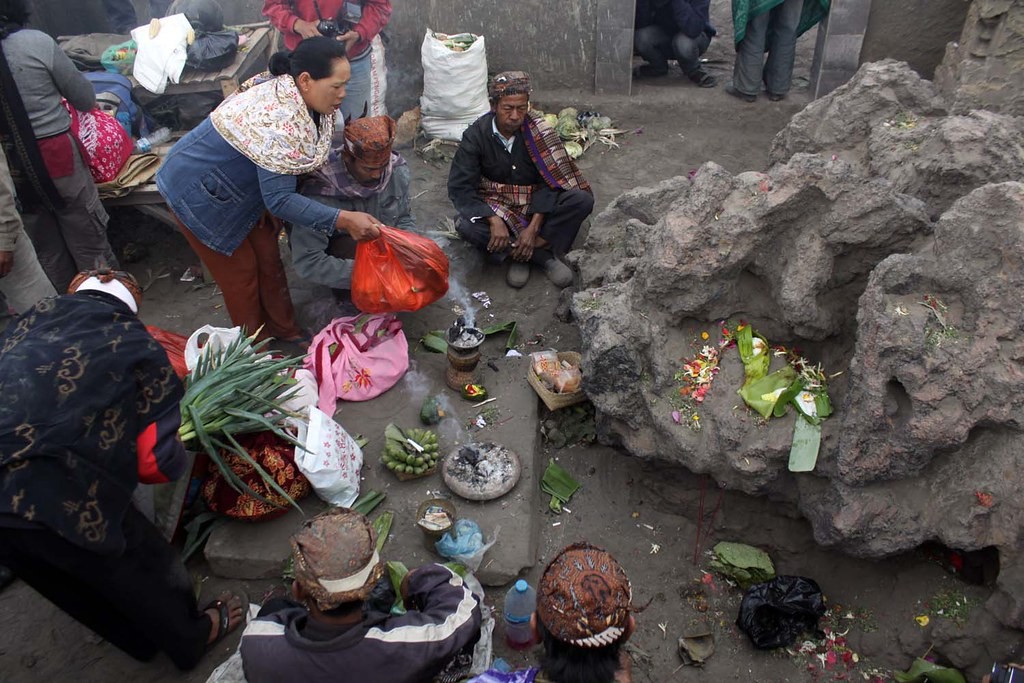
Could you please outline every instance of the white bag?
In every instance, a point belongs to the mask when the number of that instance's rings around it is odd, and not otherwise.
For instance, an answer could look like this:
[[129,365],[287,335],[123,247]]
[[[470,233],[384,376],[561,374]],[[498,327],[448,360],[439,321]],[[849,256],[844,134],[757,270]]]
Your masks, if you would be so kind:
[[309,424],[299,423],[297,439],[305,448],[295,448],[295,464],[308,480],[319,497],[331,505],[348,507],[359,497],[360,474],[363,458],[361,448],[339,423],[313,405],[308,408]]
[[[198,363],[201,356],[209,350],[219,352],[223,351],[241,335],[242,331],[240,327],[222,328],[209,325],[204,325],[193,332],[189,337],[186,343],[184,353],[184,359],[188,370],[192,371]],[[201,350],[199,344],[203,336],[207,334],[208,338]]]
[[145,89],[155,94],[162,94],[166,87],[167,81],[177,84],[186,62],[187,52],[187,37],[193,29],[184,14],[177,14],[159,19],[159,31],[155,37],[150,38],[150,23],[132,30],[131,35],[138,48],[133,68],[133,76]]
[[369,107],[368,116],[383,116],[387,115],[386,107],[387,75],[385,49],[379,34],[371,41],[371,52],[368,58],[371,60],[370,74],[371,94],[369,98]]
[[464,52],[456,52],[446,47],[443,42],[435,37],[433,30],[427,29],[421,48],[421,60],[424,73],[423,93],[421,98],[422,128],[429,137],[439,137],[443,139],[461,140],[462,132],[477,118],[490,110],[487,94],[487,62],[484,36],[478,36],[474,43]]

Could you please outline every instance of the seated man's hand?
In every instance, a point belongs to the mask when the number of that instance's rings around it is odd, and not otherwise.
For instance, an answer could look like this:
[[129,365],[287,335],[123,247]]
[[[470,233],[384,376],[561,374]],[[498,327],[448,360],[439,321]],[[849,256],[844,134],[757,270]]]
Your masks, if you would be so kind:
[[367,241],[375,239],[380,236],[380,223],[376,218],[369,214],[361,212],[349,211],[341,211],[335,228],[341,228],[351,236],[355,241]]
[[517,261],[526,262],[530,260],[537,245],[538,237],[537,239],[538,231],[529,227],[519,233],[511,253],[512,258]]
[[490,230],[490,239],[487,246],[488,251],[493,253],[503,251],[509,247],[510,241],[510,237],[508,228],[502,219],[497,216],[492,216],[488,218]]

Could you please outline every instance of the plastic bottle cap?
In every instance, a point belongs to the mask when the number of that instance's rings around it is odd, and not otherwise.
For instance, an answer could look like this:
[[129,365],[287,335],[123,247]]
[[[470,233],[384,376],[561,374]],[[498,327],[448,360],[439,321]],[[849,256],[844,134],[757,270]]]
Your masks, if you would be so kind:
[[529,589],[529,584],[524,579],[518,579],[515,584],[515,590],[519,593],[526,593]]

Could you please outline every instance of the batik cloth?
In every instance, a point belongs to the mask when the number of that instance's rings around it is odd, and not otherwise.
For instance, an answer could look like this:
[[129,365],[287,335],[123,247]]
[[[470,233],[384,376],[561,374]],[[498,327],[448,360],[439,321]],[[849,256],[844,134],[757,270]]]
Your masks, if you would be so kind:
[[362,118],[351,121],[346,125],[344,132],[344,142],[346,151],[358,159],[373,167],[380,166],[388,162],[392,154],[392,148],[396,134],[396,122],[388,116],[375,116]]
[[[591,193],[591,187],[568,154],[556,130],[538,114],[531,111],[520,130],[529,155],[546,184],[554,190],[583,190]],[[517,235],[530,223],[526,211],[530,204],[533,191],[532,186],[496,183],[481,176],[479,194],[497,215],[502,218],[514,234]]]
[[631,585],[623,568],[611,555],[602,549],[585,543],[569,545],[546,568],[539,584],[537,599],[537,615],[549,632],[559,641],[583,648],[600,648],[617,642],[627,630],[631,614]]
[[319,124],[315,121],[299,92],[292,77],[287,74],[259,82],[259,76],[251,80],[254,84],[228,98],[210,114],[211,123],[220,135],[235,149],[260,167],[275,173],[287,175],[298,175],[312,172],[327,162],[330,151],[336,113],[319,115]]
[[529,95],[532,91],[529,74],[523,71],[506,71],[495,75],[489,84],[488,93],[489,99],[493,101],[502,97],[516,95]]
[[0,513],[44,526],[75,545],[99,554],[112,555],[123,551],[122,520],[139,479],[136,440],[145,427],[176,407],[184,391],[165,353],[129,308],[108,293],[92,291],[45,299],[9,325],[0,339]]
[[[747,24],[751,18],[769,11],[786,1],[784,0],[732,0],[732,9],[734,28],[734,43],[737,47],[745,36]],[[818,23],[826,16],[829,10],[831,0],[805,0],[796,35],[801,35]]]

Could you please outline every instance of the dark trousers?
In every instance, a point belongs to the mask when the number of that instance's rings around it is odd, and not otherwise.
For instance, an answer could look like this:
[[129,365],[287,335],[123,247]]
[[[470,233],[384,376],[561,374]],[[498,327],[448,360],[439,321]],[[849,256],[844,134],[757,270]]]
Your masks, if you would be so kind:
[[700,58],[709,47],[711,37],[705,32],[695,39],[678,32],[673,35],[658,26],[651,25],[636,30],[634,34],[634,49],[655,71],[667,73],[669,60],[676,59],[684,74],[688,75],[700,68]]
[[[591,193],[581,190],[567,190],[559,194],[554,209],[546,215],[538,235],[549,243],[546,248],[535,250],[531,262],[542,265],[555,256],[560,256],[570,250],[584,220],[592,213],[595,199]],[[456,223],[456,230],[464,240],[486,253],[490,237],[490,228],[487,219],[479,219],[473,223],[467,216],[460,216]],[[487,254],[492,262],[499,263],[507,259],[510,250]]]
[[[796,49],[797,33],[802,12],[804,0],[786,0],[767,12],[759,14],[749,19],[744,37],[737,47],[733,79],[734,88],[744,94],[755,95],[760,91],[762,81],[770,94],[785,95],[790,90]],[[769,54],[765,60],[765,51]]]
[[176,550],[165,541],[157,529],[134,507],[129,507],[122,524],[122,532],[126,540],[125,552],[116,556],[103,556],[81,548],[44,529],[0,528],[0,563],[12,569],[19,578],[71,616],[134,658],[147,662],[163,650],[182,671],[195,667],[204,653],[211,628],[210,617],[198,609],[190,578]]
[[[103,0],[103,4],[112,28],[117,33],[128,33],[139,25],[135,9],[131,0]],[[150,0],[150,13],[153,18],[161,18],[165,16],[171,0]]]

